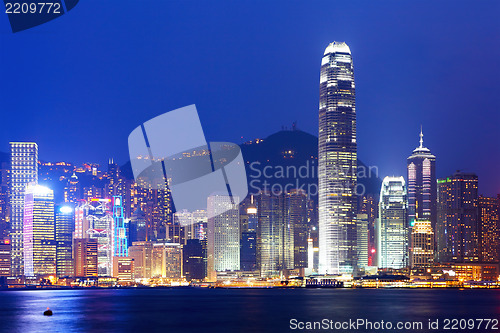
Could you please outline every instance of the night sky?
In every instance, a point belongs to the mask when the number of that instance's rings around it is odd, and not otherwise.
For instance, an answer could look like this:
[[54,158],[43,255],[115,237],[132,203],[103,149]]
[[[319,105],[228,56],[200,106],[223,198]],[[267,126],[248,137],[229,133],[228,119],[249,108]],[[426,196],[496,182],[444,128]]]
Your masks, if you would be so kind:
[[458,169],[479,173],[480,192],[489,195],[500,192],[500,36],[500,1],[369,1],[363,2],[341,1],[230,1],[103,1],[83,0],[66,15],[36,28],[13,34],[5,14],[0,14],[0,108],[1,112],[0,151],[8,152],[8,141],[19,140],[36,141],[39,145],[39,155],[42,160],[105,163],[110,156],[122,164],[128,159],[127,137],[135,127],[159,114],[190,104],[196,104],[207,140],[240,142],[267,136],[296,121],[301,130],[317,135],[320,63],[325,47],[334,40],[347,42],[353,54],[356,83],[359,157],[368,165],[379,165],[380,175],[406,175],[406,158],[418,144],[420,125],[424,128],[424,143],[437,157],[437,176],[444,177]]

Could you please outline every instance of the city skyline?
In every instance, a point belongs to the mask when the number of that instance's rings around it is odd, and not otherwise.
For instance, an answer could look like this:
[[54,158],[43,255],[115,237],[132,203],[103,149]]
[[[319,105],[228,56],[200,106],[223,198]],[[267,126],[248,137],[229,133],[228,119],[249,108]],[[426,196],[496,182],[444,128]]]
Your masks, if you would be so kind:
[[[27,44],[38,55],[40,62],[36,72],[28,76],[18,68],[27,68],[31,57],[21,52],[2,52],[2,59],[11,65],[2,69],[1,74],[7,78],[0,89],[8,128],[0,134],[0,151],[8,152],[8,141],[36,141],[42,148],[41,159],[49,161],[96,162],[102,164],[111,156],[122,164],[127,160],[126,139],[131,130],[151,117],[167,110],[194,103],[200,106],[200,117],[206,128],[207,139],[239,142],[266,136],[296,120],[300,129],[315,134],[318,120],[313,116],[318,100],[317,91],[314,87],[320,75],[317,60],[331,39],[345,40],[356,54],[358,106],[361,117],[358,123],[358,146],[360,158],[368,164],[379,166],[381,177],[404,173],[405,164],[400,157],[413,147],[421,124],[426,136],[426,144],[440,159],[436,165],[438,177],[443,177],[458,169],[479,174],[481,192],[489,196],[497,192],[500,177],[492,167],[500,162],[497,131],[499,98],[494,89],[500,76],[496,60],[500,54],[500,46],[495,42],[499,31],[494,14],[500,5],[494,2],[482,3],[471,8],[458,1],[452,8],[442,3],[431,3],[433,11],[423,10],[426,6],[398,3],[362,6],[354,4],[286,7],[285,12],[293,17],[303,15],[310,24],[305,25],[289,18],[275,19],[284,9],[274,2],[262,10],[259,6],[249,9],[254,18],[265,23],[267,34],[251,28],[256,20],[234,21],[228,13],[246,11],[245,4],[189,6],[181,10],[171,3],[157,3],[155,11],[165,12],[171,23],[167,27],[140,18],[156,14],[144,7],[139,13],[127,4],[122,5],[123,15],[137,15],[139,28],[157,32],[156,37],[143,38],[125,19],[111,18],[104,14],[111,4],[101,4],[103,11],[95,14],[95,25],[88,25],[85,21],[90,8],[84,5],[60,19],[21,33],[1,37],[4,50],[24,50]],[[474,57],[482,60],[470,67],[460,54],[468,54],[474,44]],[[327,12],[350,12],[329,21]],[[179,31],[189,34],[189,44],[179,40]],[[0,21],[1,32],[9,29],[5,15]],[[214,118],[214,114],[232,124],[229,129]],[[382,156],[382,146],[394,153]],[[203,61],[197,61],[198,50],[202,50]],[[466,17],[471,24],[466,26],[460,23]],[[206,24],[212,24],[212,30],[201,29]],[[405,24],[394,26],[405,16]],[[87,133],[99,133],[83,140]],[[106,120],[113,120],[115,125],[109,127]],[[380,21],[396,23],[381,26]],[[408,17],[407,12],[417,13]]]

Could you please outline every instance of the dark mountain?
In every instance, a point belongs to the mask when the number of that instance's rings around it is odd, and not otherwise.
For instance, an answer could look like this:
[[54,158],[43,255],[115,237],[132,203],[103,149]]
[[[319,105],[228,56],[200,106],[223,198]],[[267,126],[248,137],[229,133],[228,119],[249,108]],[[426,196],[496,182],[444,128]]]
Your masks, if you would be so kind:
[[[305,190],[315,200],[317,196],[318,137],[299,130],[282,130],[264,139],[257,139],[240,145],[245,162],[250,193],[256,194],[259,189],[278,190],[288,190],[299,187]],[[358,159],[358,176],[359,190],[365,189],[365,193],[379,195],[381,181],[376,174],[370,174],[366,165]],[[122,174],[126,177],[132,179],[133,175],[129,161],[121,167]]]

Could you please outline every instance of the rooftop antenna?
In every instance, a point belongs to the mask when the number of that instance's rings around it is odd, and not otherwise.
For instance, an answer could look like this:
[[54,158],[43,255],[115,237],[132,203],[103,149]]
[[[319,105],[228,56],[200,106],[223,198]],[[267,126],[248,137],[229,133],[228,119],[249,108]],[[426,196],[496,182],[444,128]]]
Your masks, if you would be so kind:
[[421,124],[420,139],[420,148],[423,148],[423,135],[422,126]]

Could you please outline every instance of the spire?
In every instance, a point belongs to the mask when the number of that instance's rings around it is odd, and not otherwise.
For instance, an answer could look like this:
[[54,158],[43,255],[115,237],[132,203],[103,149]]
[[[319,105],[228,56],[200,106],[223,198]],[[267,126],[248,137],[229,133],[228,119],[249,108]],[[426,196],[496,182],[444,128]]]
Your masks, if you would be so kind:
[[423,148],[423,135],[422,126],[421,124],[420,139],[420,144],[419,148]]

